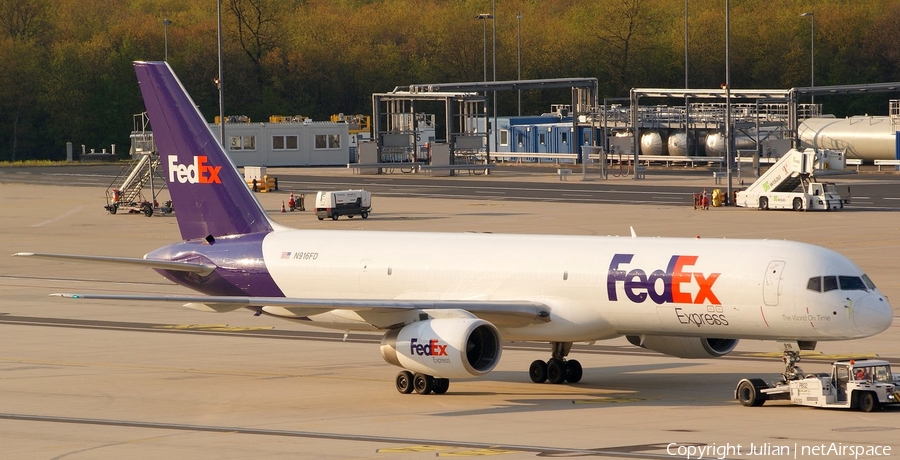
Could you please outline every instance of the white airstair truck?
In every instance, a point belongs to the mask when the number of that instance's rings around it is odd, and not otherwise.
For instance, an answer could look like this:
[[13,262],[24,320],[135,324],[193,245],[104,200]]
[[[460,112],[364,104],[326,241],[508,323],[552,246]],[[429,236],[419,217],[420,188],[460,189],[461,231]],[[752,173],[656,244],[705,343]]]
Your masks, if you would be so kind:
[[791,149],[745,190],[736,193],[735,202],[737,206],[766,210],[771,209],[792,209],[796,211],[815,210],[841,210],[846,202],[840,195],[835,185],[829,182],[819,182],[817,178],[825,175],[846,174],[844,153],[840,151],[807,149],[802,151]]

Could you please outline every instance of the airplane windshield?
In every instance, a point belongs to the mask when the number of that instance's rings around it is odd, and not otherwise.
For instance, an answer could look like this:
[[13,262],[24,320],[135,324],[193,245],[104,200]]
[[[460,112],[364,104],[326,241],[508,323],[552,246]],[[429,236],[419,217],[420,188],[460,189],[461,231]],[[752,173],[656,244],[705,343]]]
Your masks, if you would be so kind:
[[839,289],[844,291],[857,290],[867,291],[876,289],[874,284],[865,274],[861,277],[853,276],[823,276],[812,277],[808,280],[807,289],[816,292],[826,292]]
[[862,279],[858,277],[846,276],[839,276],[840,290],[867,290],[866,286]]
[[876,290],[876,287],[869,277],[868,276],[864,274],[862,277],[863,281],[868,288],[872,290]]

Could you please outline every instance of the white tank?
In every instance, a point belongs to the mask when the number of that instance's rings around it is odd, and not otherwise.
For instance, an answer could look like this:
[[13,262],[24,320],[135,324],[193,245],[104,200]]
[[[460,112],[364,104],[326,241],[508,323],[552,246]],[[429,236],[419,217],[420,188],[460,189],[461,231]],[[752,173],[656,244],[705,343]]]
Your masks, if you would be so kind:
[[665,133],[661,133],[656,131],[646,131],[641,134],[641,154],[644,155],[658,156],[663,155],[668,155],[667,144],[666,145]]
[[709,133],[706,138],[706,155],[713,157],[722,157],[725,153],[725,136],[721,133]]
[[[725,153],[725,135],[722,133],[715,133],[709,133],[706,139],[706,152],[707,156],[716,157],[724,157]],[[756,139],[745,135],[736,135],[734,144],[736,149],[745,150],[749,150],[754,148],[756,144]]]
[[[691,130],[688,134],[683,131],[673,130],[668,134],[668,151],[670,156],[705,156],[705,145],[707,133],[705,131]],[[690,139],[690,145],[687,144]]]
[[810,118],[801,123],[798,130],[802,148],[846,150],[846,158],[855,158],[871,161],[878,159],[892,160],[897,158],[896,145],[896,131],[900,126],[894,126],[888,116],[855,116],[843,119],[829,118]]
[[668,138],[668,151],[671,156],[688,156],[687,149],[687,134],[683,131],[677,131],[671,133]]

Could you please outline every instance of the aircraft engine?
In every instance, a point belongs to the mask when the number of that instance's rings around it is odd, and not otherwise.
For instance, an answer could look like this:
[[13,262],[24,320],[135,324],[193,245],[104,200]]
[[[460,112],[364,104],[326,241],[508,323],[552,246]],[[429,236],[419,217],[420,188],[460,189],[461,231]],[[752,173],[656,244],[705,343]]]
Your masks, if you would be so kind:
[[430,375],[439,378],[469,378],[483,375],[493,370],[501,357],[501,344],[499,331],[491,323],[477,318],[438,318],[412,323],[403,327],[388,331],[383,338],[380,349],[382,355],[386,362],[414,372]]
[[721,357],[731,352],[736,346],[739,340],[733,339],[703,338],[671,336],[640,336],[628,335],[627,339],[631,344],[667,355],[683,358],[693,359]]

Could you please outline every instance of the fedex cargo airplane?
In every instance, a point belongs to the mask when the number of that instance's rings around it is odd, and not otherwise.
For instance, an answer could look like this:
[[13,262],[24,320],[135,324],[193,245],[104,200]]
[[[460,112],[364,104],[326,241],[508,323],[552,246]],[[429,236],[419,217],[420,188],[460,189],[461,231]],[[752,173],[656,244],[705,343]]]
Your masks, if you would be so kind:
[[15,255],[150,267],[174,282],[198,291],[200,295],[178,296],[101,294],[53,294],[71,299],[175,302],[210,312],[246,311],[343,331],[384,331],[380,349],[384,360],[403,369],[395,379],[398,392],[446,393],[451,379],[478,377],[491,372],[500,361],[502,341],[549,342],[550,359],[533,361],[528,371],[533,382],[576,383],[583,377],[582,365],[568,357],[573,342],[589,342],[625,336],[635,345],[680,358],[716,358],[731,352],[741,338],[798,343],[801,348],[813,348],[818,341],[857,339],[883,332],[893,322],[890,302],[854,263],[834,251],[799,242],[762,240],[427,233],[289,229],[271,220],[252,194],[171,68],[164,62],[136,62],[135,68],[183,239],[136,259],[24,252]]

